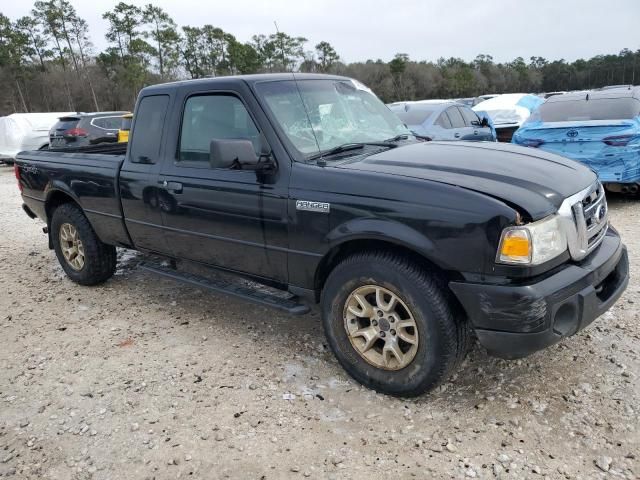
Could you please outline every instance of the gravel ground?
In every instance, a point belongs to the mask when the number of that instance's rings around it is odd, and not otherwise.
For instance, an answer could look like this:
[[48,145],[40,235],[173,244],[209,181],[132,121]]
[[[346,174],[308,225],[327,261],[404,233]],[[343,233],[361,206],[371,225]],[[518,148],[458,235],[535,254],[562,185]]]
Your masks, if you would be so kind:
[[[640,328],[637,310],[640,286],[636,277],[616,306],[585,331],[559,345],[522,360],[509,362],[490,357],[479,347],[474,348],[458,373],[437,391],[413,400],[395,399],[366,390],[349,378],[326,349],[317,310],[305,317],[293,317],[155,277],[136,268],[139,256],[123,251],[118,274],[101,287],[81,287],[66,279],[37,222],[24,215],[11,168],[0,166],[0,342],[0,476],[25,479],[304,478],[448,478],[640,478],[640,386]],[[639,201],[610,198],[611,217],[628,244],[633,265],[640,250]]]

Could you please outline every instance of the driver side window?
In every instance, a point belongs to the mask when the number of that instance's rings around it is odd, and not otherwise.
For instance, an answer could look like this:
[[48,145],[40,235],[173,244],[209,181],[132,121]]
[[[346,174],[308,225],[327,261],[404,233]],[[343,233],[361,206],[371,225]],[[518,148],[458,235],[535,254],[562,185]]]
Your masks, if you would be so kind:
[[225,94],[209,94],[189,97],[186,101],[183,114],[178,155],[178,161],[187,161],[208,162],[210,141],[216,139],[240,139],[252,141],[257,154],[259,150],[259,131],[242,102],[236,96]]

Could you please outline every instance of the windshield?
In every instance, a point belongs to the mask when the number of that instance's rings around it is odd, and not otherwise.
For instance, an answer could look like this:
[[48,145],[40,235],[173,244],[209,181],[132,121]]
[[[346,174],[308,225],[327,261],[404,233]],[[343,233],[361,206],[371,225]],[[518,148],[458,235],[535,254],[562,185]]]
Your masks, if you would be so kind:
[[270,110],[292,146],[297,150],[298,155],[304,159],[332,149],[341,145],[354,143],[381,142],[398,136],[411,134],[398,118],[366,87],[353,80],[301,80],[297,82],[292,80],[259,83],[256,87],[259,95]]

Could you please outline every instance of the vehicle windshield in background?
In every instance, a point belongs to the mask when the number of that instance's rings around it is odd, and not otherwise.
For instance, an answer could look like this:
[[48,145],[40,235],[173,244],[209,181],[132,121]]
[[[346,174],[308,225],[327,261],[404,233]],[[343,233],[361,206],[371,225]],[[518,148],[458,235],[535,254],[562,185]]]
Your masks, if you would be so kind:
[[411,133],[396,116],[365,86],[351,80],[302,80],[297,82],[293,81],[266,82],[257,85],[258,92],[293,146],[306,158],[328,151],[341,145],[356,143],[381,142],[402,135],[411,135]]
[[551,102],[546,102],[539,107],[538,111],[533,114],[529,121],[555,122],[601,120],[616,120],[631,119],[640,115],[640,102],[632,98],[606,98],[586,100],[586,99]]
[[407,125],[422,125],[433,114],[434,110],[433,108],[414,105],[405,105],[407,106],[395,107],[391,110],[399,117],[401,121]]

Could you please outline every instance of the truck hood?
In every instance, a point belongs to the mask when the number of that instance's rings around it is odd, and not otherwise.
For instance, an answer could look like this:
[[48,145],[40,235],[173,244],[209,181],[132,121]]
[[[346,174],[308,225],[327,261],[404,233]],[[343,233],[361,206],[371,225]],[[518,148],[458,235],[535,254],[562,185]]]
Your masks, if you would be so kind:
[[597,178],[593,171],[574,161],[552,154],[534,149],[490,142],[462,142],[430,142],[416,143],[392,149],[353,161],[338,165],[337,168],[372,172],[428,180],[452,185],[479,192],[501,200],[525,213],[534,221],[556,212],[564,199],[586,188],[595,182]]

